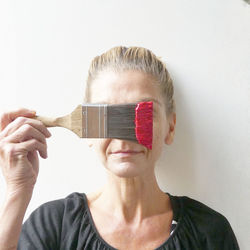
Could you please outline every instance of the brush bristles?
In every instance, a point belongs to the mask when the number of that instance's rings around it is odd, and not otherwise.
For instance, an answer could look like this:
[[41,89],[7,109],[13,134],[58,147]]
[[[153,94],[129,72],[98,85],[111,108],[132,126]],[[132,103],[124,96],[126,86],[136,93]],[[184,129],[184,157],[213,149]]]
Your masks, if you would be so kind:
[[153,131],[153,102],[139,102],[137,106],[135,112],[136,113],[135,118],[135,123],[136,127],[135,129],[136,137],[139,143],[150,149],[152,149]]
[[135,131],[135,112],[136,104],[122,104],[120,105],[108,105],[107,110],[107,137],[110,138],[117,138],[121,139],[137,141]]
[[152,133],[153,119],[152,115],[153,111],[152,106],[152,102],[139,102],[141,103],[119,104],[115,104],[111,105],[105,104],[88,104],[82,105],[82,138],[115,138],[125,140],[129,140],[136,141],[141,144],[150,149],[152,149]]

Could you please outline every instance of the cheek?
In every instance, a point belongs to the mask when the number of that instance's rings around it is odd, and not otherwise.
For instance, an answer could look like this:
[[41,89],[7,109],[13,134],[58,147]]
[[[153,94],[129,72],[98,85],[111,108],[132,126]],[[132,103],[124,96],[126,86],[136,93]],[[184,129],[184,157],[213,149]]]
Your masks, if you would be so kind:
[[165,129],[166,123],[167,122],[163,119],[159,119],[155,118],[154,120],[153,127],[153,149],[160,151],[163,146],[165,142],[166,132],[166,127]]
[[159,152],[160,154],[159,150],[160,152],[164,144],[164,140],[162,135],[161,137],[161,133],[158,132],[160,131],[154,131],[153,140],[152,150],[155,151]]
[[108,145],[109,145],[111,139],[94,139],[95,141],[93,144],[95,150],[99,157],[103,158],[102,159],[106,157]]

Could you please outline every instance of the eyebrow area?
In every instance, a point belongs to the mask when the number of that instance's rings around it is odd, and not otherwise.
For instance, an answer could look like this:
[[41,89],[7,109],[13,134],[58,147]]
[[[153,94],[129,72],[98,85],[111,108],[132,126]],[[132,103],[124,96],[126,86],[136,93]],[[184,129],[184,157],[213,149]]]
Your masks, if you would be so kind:
[[[158,99],[152,98],[140,98],[142,99],[138,99],[135,103],[142,102],[150,102],[151,101],[159,105],[160,106],[162,106],[162,103],[157,100]],[[93,104],[110,104],[112,103],[106,102],[93,102]]]

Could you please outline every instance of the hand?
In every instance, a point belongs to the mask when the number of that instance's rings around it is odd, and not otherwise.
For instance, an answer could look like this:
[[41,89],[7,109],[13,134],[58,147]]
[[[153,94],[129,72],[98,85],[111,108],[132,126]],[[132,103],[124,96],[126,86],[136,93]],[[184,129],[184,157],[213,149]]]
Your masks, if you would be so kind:
[[34,186],[36,182],[39,170],[39,165],[38,152],[43,159],[47,158],[47,149],[46,138],[50,137],[51,135],[47,128],[39,121],[31,118],[35,116],[35,112],[32,112],[26,109],[20,109],[15,111],[4,113],[0,118],[0,164],[7,186],[7,192],[14,193],[22,192],[22,190],[33,190]]

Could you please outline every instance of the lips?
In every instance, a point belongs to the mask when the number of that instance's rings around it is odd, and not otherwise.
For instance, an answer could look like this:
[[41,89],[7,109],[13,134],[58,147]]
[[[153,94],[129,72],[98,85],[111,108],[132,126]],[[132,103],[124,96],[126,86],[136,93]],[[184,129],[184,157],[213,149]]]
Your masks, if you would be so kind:
[[127,150],[118,150],[120,151],[111,152],[114,154],[122,153],[127,154],[134,154],[139,153],[139,151]]
[[133,150],[118,150],[110,153],[113,155],[126,156],[128,156],[135,155],[143,152],[139,151]]

